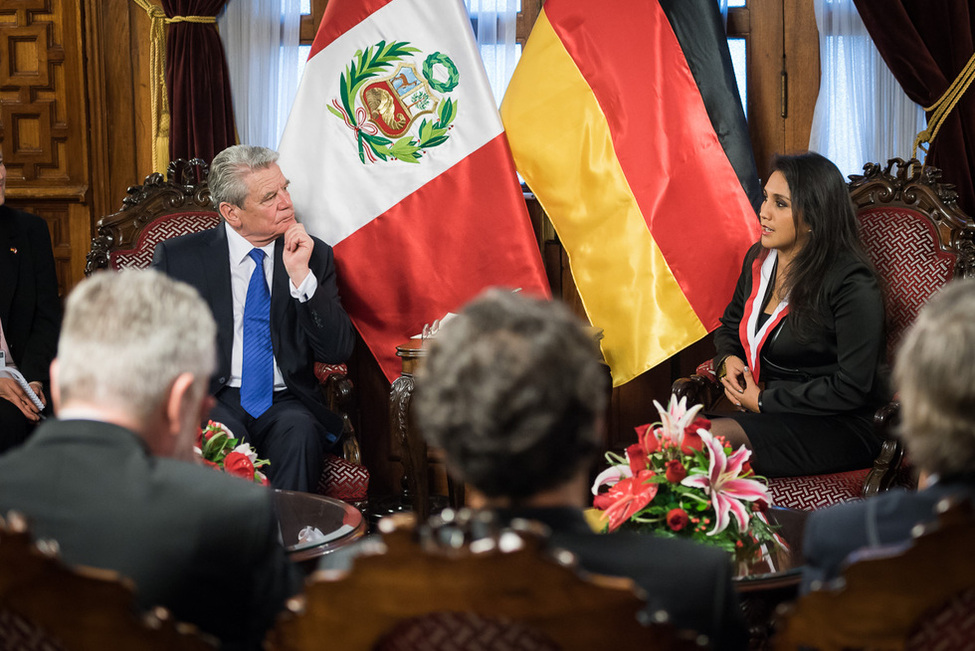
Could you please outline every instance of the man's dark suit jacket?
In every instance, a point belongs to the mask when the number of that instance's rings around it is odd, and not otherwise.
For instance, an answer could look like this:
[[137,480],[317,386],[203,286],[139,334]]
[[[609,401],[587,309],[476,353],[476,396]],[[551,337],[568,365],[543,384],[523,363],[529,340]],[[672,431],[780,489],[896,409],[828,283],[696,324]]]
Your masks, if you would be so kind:
[[[328,409],[318,388],[314,372],[314,362],[344,363],[351,354],[355,339],[354,329],[339,300],[332,248],[316,238],[309,266],[318,281],[317,292],[304,304],[291,297],[289,286],[290,280],[283,262],[283,236],[277,239],[274,256],[273,286],[271,290],[271,336],[274,355],[289,391],[298,398],[336,438],[342,431],[342,423],[339,417]],[[233,311],[229,251],[225,224],[221,223],[217,228],[164,241],[157,245],[152,266],[196,288],[212,310],[218,329],[218,353],[217,368],[211,381],[210,390],[214,395],[229,382],[233,339]]]
[[47,393],[49,365],[55,355],[60,326],[61,310],[55,266],[49,231],[44,220],[35,215],[0,205],[0,318],[13,360],[28,381],[41,381]]
[[911,530],[918,524],[936,520],[935,507],[940,500],[953,495],[975,498],[975,472],[964,475],[942,479],[930,487],[916,492],[894,489],[863,501],[842,504],[811,513],[805,528],[803,551],[806,561],[803,574],[803,589],[808,590],[813,581],[829,580],[838,576],[846,558],[853,552],[861,549],[902,543],[911,539]]
[[288,597],[300,590],[298,573],[281,548],[270,490],[195,464],[151,456],[137,435],[122,427],[95,421],[51,421],[43,423],[28,442],[0,458],[0,514],[14,508],[29,516],[35,537],[56,539],[65,562],[115,570],[134,581],[141,606],[165,605],[177,620],[189,622],[221,639],[228,648],[259,648],[259,642]]

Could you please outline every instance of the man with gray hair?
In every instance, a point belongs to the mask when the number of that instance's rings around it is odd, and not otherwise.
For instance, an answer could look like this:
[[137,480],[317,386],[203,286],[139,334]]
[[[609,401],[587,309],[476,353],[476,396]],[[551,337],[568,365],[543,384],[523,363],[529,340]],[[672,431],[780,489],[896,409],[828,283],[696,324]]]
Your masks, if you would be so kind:
[[729,557],[725,552],[688,541],[624,532],[602,535],[592,532],[582,514],[588,492],[590,464],[600,447],[609,388],[608,371],[602,366],[592,332],[560,303],[494,290],[481,296],[439,330],[417,375],[413,414],[424,437],[445,451],[448,470],[473,487],[473,502],[495,511],[502,519],[525,518],[542,522],[551,529],[551,545],[575,552],[583,569],[602,574],[630,577],[647,592],[649,612],[666,611],[675,625],[707,635],[712,648],[735,649],[746,647],[747,635],[731,582]]
[[220,638],[226,648],[256,648],[286,599],[300,589],[298,573],[282,549],[269,490],[197,464],[193,449],[200,423],[212,404],[206,389],[214,366],[216,326],[206,305],[192,288],[153,271],[101,272],[79,284],[69,296],[56,358],[51,366],[51,396],[58,419],[44,422],[26,444],[0,458],[0,514],[15,508],[29,518],[34,536],[58,541],[64,562],[112,569],[133,580],[141,607],[166,606],[176,617]]
[[804,573],[804,586],[808,589],[817,582],[836,578],[849,554],[860,549],[900,543],[911,539],[911,531],[917,524],[936,520],[935,506],[948,496],[975,497],[975,367],[975,279],[952,281],[925,305],[902,342],[896,358],[894,378],[901,406],[901,436],[913,463],[920,471],[919,492],[894,489],[863,501],[839,505],[811,514],[806,527],[803,549],[807,564]]
[[235,145],[219,153],[212,161],[208,181],[214,207],[219,211],[225,222],[213,229],[161,242],[156,249],[152,266],[195,287],[208,304],[217,323],[217,368],[209,386],[217,401],[211,415],[256,448],[260,456],[270,460],[269,479],[276,488],[304,491],[314,490],[321,473],[324,452],[335,444],[342,430],[342,420],[327,408],[314,374],[314,362],[344,363],[352,352],[355,337],[353,327],[339,300],[332,250],[327,244],[310,236],[297,221],[288,189],[289,182],[277,164],[278,153],[262,147]]

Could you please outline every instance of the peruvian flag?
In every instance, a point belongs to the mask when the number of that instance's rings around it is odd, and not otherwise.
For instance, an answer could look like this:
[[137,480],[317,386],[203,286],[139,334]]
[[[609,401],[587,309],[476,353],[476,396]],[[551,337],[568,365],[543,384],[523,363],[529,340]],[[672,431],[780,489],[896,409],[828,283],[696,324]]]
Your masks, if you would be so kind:
[[395,347],[422,331],[423,326],[456,311],[487,286],[502,286],[548,297],[548,284],[511,155],[462,0],[331,0],[327,5],[280,147],[280,166],[287,177],[298,217],[310,233],[333,245],[338,271],[338,282],[344,306],[390,382],[400,374]]

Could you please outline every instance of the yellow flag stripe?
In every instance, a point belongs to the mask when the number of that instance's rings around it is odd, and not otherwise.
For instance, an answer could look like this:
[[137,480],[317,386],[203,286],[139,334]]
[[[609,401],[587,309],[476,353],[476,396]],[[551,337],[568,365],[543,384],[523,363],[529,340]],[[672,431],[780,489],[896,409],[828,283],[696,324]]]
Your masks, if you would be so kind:
[[544,11],[540,14],[500,109],[518,169],[551,219],[568,254],[573,277],[592,325],[603,330],[602,351],[612,371],[614,387],[623,384],[708,333],[689,304],[652,236],[616,156],[606,118],[593,93],[549,23]]

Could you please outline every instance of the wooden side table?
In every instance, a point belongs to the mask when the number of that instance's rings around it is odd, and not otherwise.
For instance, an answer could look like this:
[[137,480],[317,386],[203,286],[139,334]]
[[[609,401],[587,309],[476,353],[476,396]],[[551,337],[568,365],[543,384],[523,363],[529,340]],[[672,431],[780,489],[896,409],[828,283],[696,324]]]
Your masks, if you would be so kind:
[[[413,510],[421,523],[430,515],[431,505],[429,474],[429,459],[430,451],[423,437],[413,424],[410,414],[411,401],[414,388],[414,373],[427,351],[423,348],[423,340],[413,339],[397,347],[397,355],[402,361],[402,375],[392,383],[389,402],[391,434],[393,439],[399,441],[402,449],[401,461],[404,469],[404,478]],[[455,508],[463,507],[465,499],[463,482],[453,482],[448,472],[447,479],[450,505]]]

